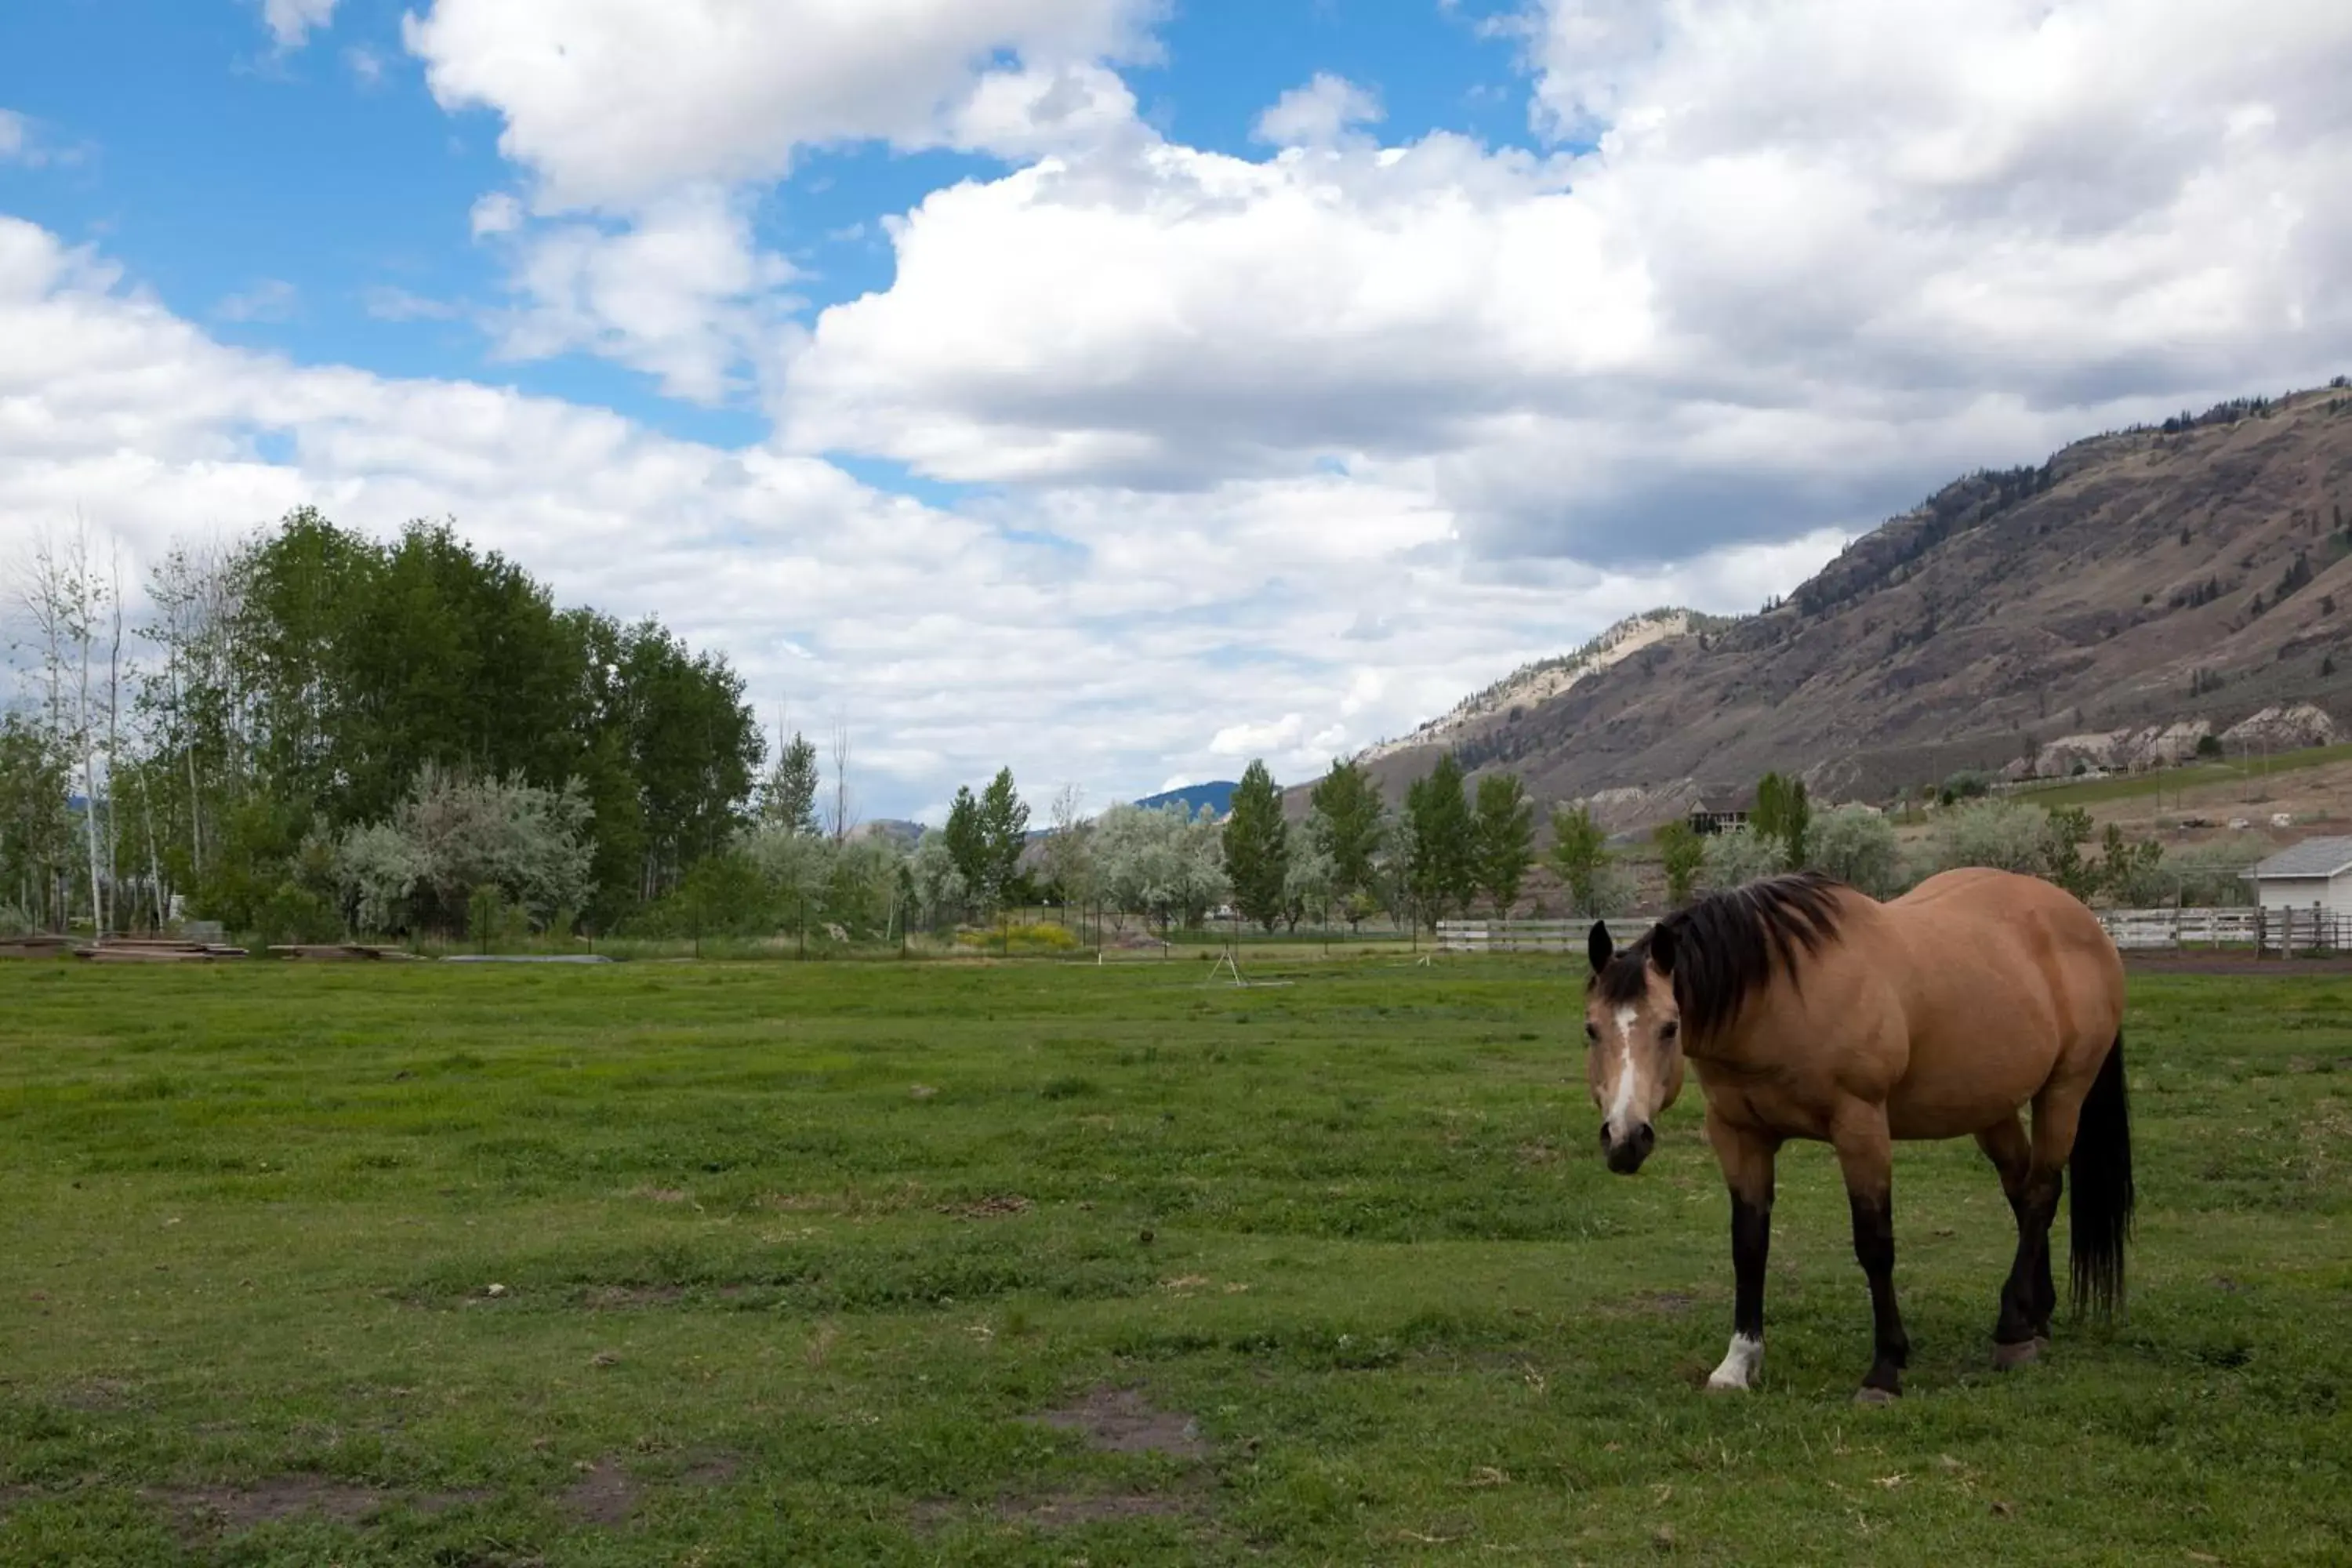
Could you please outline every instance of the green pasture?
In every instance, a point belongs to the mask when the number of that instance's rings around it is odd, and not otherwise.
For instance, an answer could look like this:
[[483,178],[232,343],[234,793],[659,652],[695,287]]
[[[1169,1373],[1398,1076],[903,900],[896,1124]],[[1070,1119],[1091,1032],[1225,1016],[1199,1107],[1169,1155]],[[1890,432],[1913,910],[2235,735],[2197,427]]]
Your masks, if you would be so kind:
[[2195,763],[2137,774],[2021,787],[2017,795],[2044,807],[2089,806],[2151,795],[2172,796],[2202,787],[2246,782],[2256,785],[2301,770],[2352,761],[2352,743],[2263,754],[2258,752],[2246,758]]
[[1665,1117],[1659,1153],[1631,1181],[1602,1170],[1581,1082],[1578,971],[1561,959],[1311,962],[1270,952],[1244,965],[1256,986],[1203,984],[1209,963],[632,964],[573,969],[437,965],[0,966],[0,1564],[1804,1563],[2342,1563],[2352,1543],[2352,977],[2138,975],[2128,1033],[2142,1205],[2127,1319],[2111,1329],[2065,1327],[2041,1365],[1991,1373],[1988,1338],[2014,1233],[1997,1184],[1969,1143],[1898,1151],[1898,1279],[1916,1352],[1905,1401],[1885,1410],[1849,1403],[1869,1355],[1868,1307],[1828,1152],[1800,1146],[1783,1160],[1763,1390],[1742,1397],[1698,1391],[1729,1330],[1727,1209],[1692,1100]]

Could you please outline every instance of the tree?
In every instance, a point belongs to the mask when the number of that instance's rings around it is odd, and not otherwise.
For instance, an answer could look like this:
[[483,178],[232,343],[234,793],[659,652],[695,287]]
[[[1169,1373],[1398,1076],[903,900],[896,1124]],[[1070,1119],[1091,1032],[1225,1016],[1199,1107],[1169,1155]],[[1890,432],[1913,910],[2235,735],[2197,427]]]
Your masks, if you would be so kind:
[[1195,926],[1226,893],[1219,831],[1212,812],[1204,805],[1196,816],[1179,803],[1155,810],[1123,805],[1103,812],[1095,826],[1095,851],[1103,895],[1117,916],[1138,915],[1167,931],[1178,922]]
[[115,734],[116,718],[111,706],[112,684],[99,668],[100,637],[108,624],[112,585],[97,572],[87,531],[78,528],[61,542],[47,535],[37,540],[22,567],[16,596],[34,630],[44,712],[52,747],[69,768],[79,767],[84,859],[93,930],[101,935],[108,930],[112,858],[105,821],[111,815],[100,790],[101,755]]
[[[939,931],[952,921],[970,900],[970,890],[946,833],[937,828],[925,831],[906,867],[906,879],[918,910],[929,930]],[[960,793],[968,801],[969,791]]]
[[1549,859],[1567,895],[1572,916],[1597,918],[1608,913],[1622,883],[1612,873],[1612,858],[1606,844],[1607,835],[1587,807],[1580,805],[1555,809],[1551,816],[1553,840]]
[[2165,902],[2168,892],[2163,867],[2164,847],[2153,838],[2135,844],[2127,842],[2120,826],[2109,822],[2104,835],[2102,858],[2095,869],[2097,885],[2116,905],[2127,908],[2147,908]]
[[1001,769],[980,797],[977,820],[983,847],[982,874],[976,885],[992,908],[1000,907],[1013,895],[1019,877],[1020,862],[1025,846],[1029,807],[1020,800],[1010,767]]
[[2077,898],[2088,899],[2096,889],[2100,879],[2098,868],[2084,859],[2083,847],[2093,833],[2093,823],[2088,812],[2081,807],[2054,808],[2047,812],[2042,829],[2042,857],[2047,878]]
[[334,847],[328,879],[341,894],[345,921],[362,929],[389,930],[410,924],[456,932],[482,889],[491,889],[541,926],[559,910],[575,909],[590,885],[589,807],[577,781],[556,792],[527,784],[516,774],[503,780],[475,779],[429,764],[420,771],[409,795],[384,822],[349,828]]
[[1452,909],[1466,906],[1476,889],[1476,850],[1475,831],[1459,764],[1450,752],[1441,757],[1432,772],[1408,787],[1405,807],[1408,844],[1405,876],[1416,919],[1428,923],[1440,920]]
[[1232,888],[1234,905],[1240,914],[1271,932],[1283,918],[1289,858],[1287,826],[1283,817],[1281,795],[1262,760],[1250,762],[1234,795],[1221,837],[1225,872]]
[[1293,933],[1300,922],[1311,914],[1327,925],[1334,888],[1331,860],[1319,846],[1311,841],[1290,853],[1284,891],[1283,918]]
[[1811,810],[1804,783],[1769,772],[1758,784],[1754,807],[1750,815],[1750,831],[1779,843],[1787,864],[1793,866],[1807,864],[1806,842],[1811,822]]
[[948,857],[967,900],[985,899],[992,868],[986,828],[982,819],[980,803],[968,786],[959,786],[950,806],[941,837],[941,847]]
[[852,750],[851,737],[845,721],[836,723],[832,736],[831,752],[834,767],[834,783],[830,818],[830,834],[836,843],[846,841],[856,825],[849,780],[849,771]]
[[1683,817],[1659,826],[1653,837],[1660,851],[1667,887],[1667,901],[1672,908],[1680,909],[1692,901],[1706,858],[1706,840]]
[[1050,886],[1066,910],[1073,902],[1083,908],[1093,896],[1094,871],[1088,826],[1083,816],[1083,791],[1076,784],[1067,784],[1056,794],[1051,810],[1051,826],[1044,846],[1044,863]]
[[1374,860],[1382,845],[1384,807],[1376,785],[1357,763],[1337,761],[1311,790],[1312,834],[1317,844],[1331,862],[1334,896],[1345,905],[1370,893],[1375,880]]
[[1491,901],[1497,918],[1507,918],[1534,858],[1534,809],[1517,775],[1490,774],[1480,780],[1476,794],[1475,826],[1478,885]]
[[1884,899],[1895,892],[1903,880],[1903,859],[1895,828],[1884,815],[1856,805],[1828,811],[1811,829],[1805,865],[1840,879],[1872,896]]
[[68,815],[69,763],[45,726],[16,712],[0,713],[0,910],[12,911],[7,923],[32,929],[65,929],[74,857],[73,826]]
[[797,731],[783,747],[760,788],[757,816],[763,826],[790,833],[814,835],[821,831],[816,805],[820,784],[819,763],[816,745]]

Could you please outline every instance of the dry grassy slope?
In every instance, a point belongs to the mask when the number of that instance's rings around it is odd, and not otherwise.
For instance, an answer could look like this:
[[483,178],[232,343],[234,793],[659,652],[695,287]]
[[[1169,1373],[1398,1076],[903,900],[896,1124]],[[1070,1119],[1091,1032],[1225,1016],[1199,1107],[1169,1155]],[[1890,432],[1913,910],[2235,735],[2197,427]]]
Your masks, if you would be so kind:
[[[2337,506],[2352,521],[2352,396],[2322,391],[2282,399],[2268,415],[2168,436],[2151,431],[2104,436],[2066,447],[2041,468],[1969,478],[1853,543],[1783,606],[1709,637],[1685,637],[1649,648],[1552,700],[1469,726],[1455,749],[1473,770],[1515,769],[1542,800],[1569,799],[1612,787],[1751,781],[1768,769],[1805,771],[1819,795],[1874,798],[1965,766],[1998,767],[2054,736],[2202,716],[2221,728],[2274,700],[2309,700],[2352,723],[2352,562],[2333,529]],[[1392,799],[1435,759],[1427,747],[1382,757],[1374,766]],[[2314,580],[2277,604],[2279,584],[2299,553],[2307,554]],[[2221,590],[2210,604],[2175,602],[2209,581]],[[2320,673],[2331,650],[2338,671]]]

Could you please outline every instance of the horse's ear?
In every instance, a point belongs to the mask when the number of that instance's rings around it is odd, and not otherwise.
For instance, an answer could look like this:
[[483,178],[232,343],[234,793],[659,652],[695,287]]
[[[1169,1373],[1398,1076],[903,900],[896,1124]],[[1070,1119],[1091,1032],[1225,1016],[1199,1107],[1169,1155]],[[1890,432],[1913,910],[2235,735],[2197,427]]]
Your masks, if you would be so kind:
[[1669,924],[1662,922],[1652,929],[1649,941],[1649,950],[1652,963],[1662,975],[1672,977],[1676,957],[1676,940],[1674,928]]
[[1591,928],[1588,940],[1588,953],[1592,971],[1596,975],[1604,970],[1613,954],[1613,944],[1604,921],[1596,921]]

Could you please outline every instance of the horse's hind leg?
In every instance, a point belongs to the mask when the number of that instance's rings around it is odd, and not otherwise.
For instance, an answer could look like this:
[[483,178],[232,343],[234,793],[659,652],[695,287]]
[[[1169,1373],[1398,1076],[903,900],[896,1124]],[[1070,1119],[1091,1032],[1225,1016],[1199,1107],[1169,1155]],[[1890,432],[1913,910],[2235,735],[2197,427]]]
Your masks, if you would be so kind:
[[1994,1332],[1996,1367],[2006,1369],[2033,1359],[2048,1335],[2056,1300],[2050,1259],[2049,1234],[2063,1177],[2056,1172],[2037,1173],[2032,1142],[2014,1113],[1977,1134],[1977,1141],[1997,1168],[2018,1226],[2018,1244],[2012,1268],[2001,1292],[2000,1313]]

